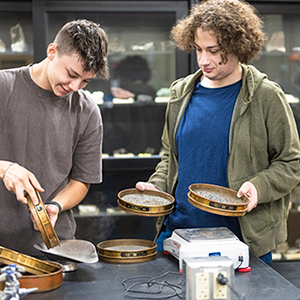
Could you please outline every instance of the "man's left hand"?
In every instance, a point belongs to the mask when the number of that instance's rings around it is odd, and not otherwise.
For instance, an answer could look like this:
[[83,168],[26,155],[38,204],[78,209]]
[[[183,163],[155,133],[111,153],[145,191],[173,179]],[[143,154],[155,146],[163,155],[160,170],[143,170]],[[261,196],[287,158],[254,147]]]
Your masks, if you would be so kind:
[[[48,214],[49,219],[54,229],[54,227],[58,217],[59,210],[57,206],[56,205],[48,204],[50,205],[45,205],[45,209],[47,214]],[[31,215],[31,219],[33,223],[33,226],[35,230],[39,231],[39,229],[35,221],[32,212]]]

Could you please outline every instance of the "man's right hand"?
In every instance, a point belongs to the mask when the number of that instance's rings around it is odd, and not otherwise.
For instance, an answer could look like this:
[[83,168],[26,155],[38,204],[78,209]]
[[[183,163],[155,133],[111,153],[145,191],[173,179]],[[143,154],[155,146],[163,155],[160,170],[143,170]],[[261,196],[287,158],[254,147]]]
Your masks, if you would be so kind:
[[27,204],[27,200],[24,194],[25,190],[30,196],[34,204],[37,205],[39,202],[36,193],[34,189],[35,188],[40,192],[44,192],[44,190],[36,179],[35,175],[23,167],[17,164],[11,164],[11,162],[6,162],[2,161],[0,165],[3,165],[3,170],[5,170],[5,176],[3,182],[7,190],[15,194],[18,201],[24,204]]
[[152,183],[144,182],[137,182],[136,184],[136,188],[141,191],[148,190],[153,190],[158,191],[160,190],[156,188]]

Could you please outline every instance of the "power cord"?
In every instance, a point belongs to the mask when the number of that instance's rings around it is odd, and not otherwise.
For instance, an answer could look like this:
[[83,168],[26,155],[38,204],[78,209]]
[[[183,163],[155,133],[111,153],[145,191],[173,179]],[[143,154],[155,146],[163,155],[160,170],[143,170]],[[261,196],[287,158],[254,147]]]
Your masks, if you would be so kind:
[[242,264],[244,259],[243,260],[243,256],[239,256],[238,259],[240,262],[240,263],[237,268],[238,270],[240,268]]
[[[156,277],[142,276],[136,276],[128,278],[123,280],[122,283],[125,289],[125,298],[141,299],[145,300],[146,299],[168,299],[173,297],[177,297],[182,299],[182,289],[183,285],[182,280],[182,275],[178,272],[174,272],[168,271]],[[168,276],[166,275],[174,275],[177,277],[179,274],[180,283],[171,283],[161,278]],[[126,284],[130,282],[134,282],[130,285]],[[155,285],[158,288],[154,288]],[[161,279],[163,280],[157,280]]]
[[228,278],[226,277],[221,273],[219,273],[216,280],[217,280],[218,283],[222,285],[227,285],[238,298],[240,300],[245,300],[245,295],[243,294],[241,295],[233,289],[233,287],[228,284]]

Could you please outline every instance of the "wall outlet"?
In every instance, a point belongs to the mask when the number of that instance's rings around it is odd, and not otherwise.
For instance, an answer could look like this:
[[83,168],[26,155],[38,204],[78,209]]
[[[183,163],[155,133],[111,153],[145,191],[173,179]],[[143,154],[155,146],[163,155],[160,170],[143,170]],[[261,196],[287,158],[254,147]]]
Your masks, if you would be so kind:
[[202,273],[197,273],[195,274],[195,278],[196,300],[209,299],[210,290],[209,289],[209,273],[208,273],[200,272]]
[[[218,282],[217,279],[219,273],[213,273],[213,299],[227,299],[227,293],[228,287],[227,285],[223,285]],[[223,271],[222,274],[225,276],[223,277],[227,277],[227,272]]]

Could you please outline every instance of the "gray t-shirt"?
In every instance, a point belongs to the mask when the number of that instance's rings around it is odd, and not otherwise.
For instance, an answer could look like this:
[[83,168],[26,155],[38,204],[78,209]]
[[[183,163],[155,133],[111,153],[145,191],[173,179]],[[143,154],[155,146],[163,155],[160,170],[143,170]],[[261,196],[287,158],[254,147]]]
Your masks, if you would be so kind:
[[[29,74],[29,66],[20,68],[0,71],[0,159],[15,162],[32,172],[46,191],[40,194],[44,202],[51,200],[59,192],[65,187],[71,178],[86,183],[100,183],[102,179],[102,167],[101,162],[103,126],[99,107],[82,91],[73,92],[63,97],[56,96],[53,92],[42,89],[33,82]],[[0,181],[0,245],[19,252],[38,257],[42,253],[34,248],[34,244],[43,242],[40,232],[34,230],[27,206],[17,201],[15,195],[7,191],[4,184]],[[76,226],[72,213],[70,210],[61,213],[56,224],[55,229],[59,239],[70,239],[74,238]]]

